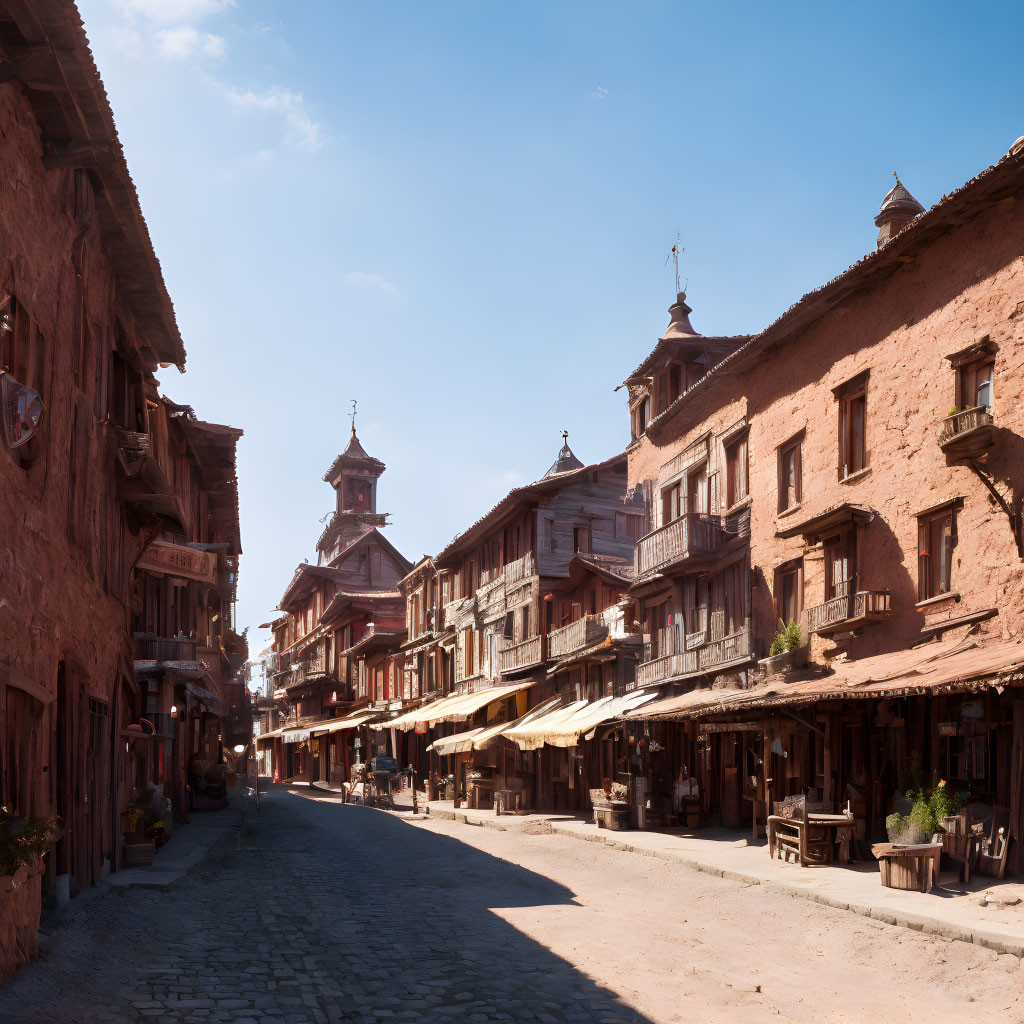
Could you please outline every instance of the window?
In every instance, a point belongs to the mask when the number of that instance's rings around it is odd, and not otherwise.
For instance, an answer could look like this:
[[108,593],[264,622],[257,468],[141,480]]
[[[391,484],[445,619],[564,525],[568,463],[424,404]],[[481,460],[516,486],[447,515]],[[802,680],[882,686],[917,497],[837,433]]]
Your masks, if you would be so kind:
[[643,535],[643,525],[644,517],[640,514],[634,514],[616,511],[615,516],[615,532],[617,538],[635,541]]
[[573,549],[574,553],[590,554],[591,550],[591,534],[590,527],[586,525],[573,526]]
[[955,543],[954,522],[954,509],[951,504],[944,508],[918,517],[918,600],[922,601],[948,593],[951,589],[951,574],[952,550]]
[[839,451],[838,470],[840,479],[845,479],[865,469],[867,465],[866,436],[866,391],[867,375],[864,374],[839,388],[836,392],[839,408]]
[[710,509],[710,497],[709,480],[706,461],[698,468],[687,476],[687,493],[686,510],[692,513],[708,513]]
[[380,582],[382,575],[382,552],[379,550],[373,550],[370,554],[370,564],[371,582]]
[[748,495],[747,434],[743,436],[725,447],[726,467],[726,507],[730,508]]
[[991,356],[987,356],[958,366],[958,384],[957,407],[962,410],[978,407],[989,407],[992,403],[992,390],[994,362]]
[[802,496],[802,441],[798,440],[781,446],[778,451],[778,508],[780,512],[793,508],[801,502]]
[[851,562],[847,537],[835,536],[826,540],[823,545],[825,560],[825,595],[826,601],[841,597],[849,596],[854,590],[851,574]]
[[662,489],[662,525],[668,524],[678,518],[683,509],[683,497],[681,480],[667,487]]
[[647,425],[650,415],[650,396],[645,396],[632,412],[632,433],[634,439],[638,438],[646,432]]
[[784,626],[788,625],[791,621],[799,622],[802,608],[802,567],[800,563],[780,567],[776,572],[775,598],[777,620]]

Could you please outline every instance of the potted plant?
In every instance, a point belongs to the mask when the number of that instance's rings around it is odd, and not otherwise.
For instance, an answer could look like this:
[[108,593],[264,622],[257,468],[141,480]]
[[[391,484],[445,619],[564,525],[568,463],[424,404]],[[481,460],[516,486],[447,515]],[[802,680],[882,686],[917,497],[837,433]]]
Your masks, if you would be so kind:
[[8,892],[19,887],[43,870],[42,858],[52,844],[64,836],[59,817],[54,816],[21,819],[0,810],[0,892]]
[[799,625],[792,619],[785,627],[780,619],[778,624],[780,628],[772,642],[769,651],[769,657],[760,661],[760,666],[767,675],[792,669],[805,667],[808,661],[809,645],[805,642]]

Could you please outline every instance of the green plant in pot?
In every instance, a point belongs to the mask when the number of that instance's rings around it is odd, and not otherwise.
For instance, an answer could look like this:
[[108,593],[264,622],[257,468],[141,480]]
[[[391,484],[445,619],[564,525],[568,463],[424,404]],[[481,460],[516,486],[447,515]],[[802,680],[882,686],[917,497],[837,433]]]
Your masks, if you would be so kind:
[[[789,624],[778,632],[772,642],[769,652],[770,657],[796,650],[803,645],[802,633],[799,626],[794,620],[790,620]],[[783,625],[780,620],[779,626]]]

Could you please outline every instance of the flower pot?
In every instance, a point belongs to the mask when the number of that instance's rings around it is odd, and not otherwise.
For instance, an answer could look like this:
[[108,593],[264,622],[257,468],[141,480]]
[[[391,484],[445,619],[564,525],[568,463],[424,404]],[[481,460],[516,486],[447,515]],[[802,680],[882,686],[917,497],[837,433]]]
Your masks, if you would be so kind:
[[786,651],[759,661],[759,666],[764,674],[769,675],[806,667],[809,655],[809,643],[790,651]]

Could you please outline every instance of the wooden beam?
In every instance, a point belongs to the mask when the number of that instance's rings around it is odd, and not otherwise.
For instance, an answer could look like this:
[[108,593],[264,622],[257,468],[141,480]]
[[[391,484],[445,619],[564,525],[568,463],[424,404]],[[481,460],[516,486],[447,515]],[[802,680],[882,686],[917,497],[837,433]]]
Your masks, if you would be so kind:
[[31,679],[5,663],[0,661],[0,681],[23,691],[31,696],[41,704],[47,705],[53,702],[55,696]]
[[789,711],[782,707],[781,713],[786,716],[818,734],[824,739],[826,735],[824,731],[795,713]]

